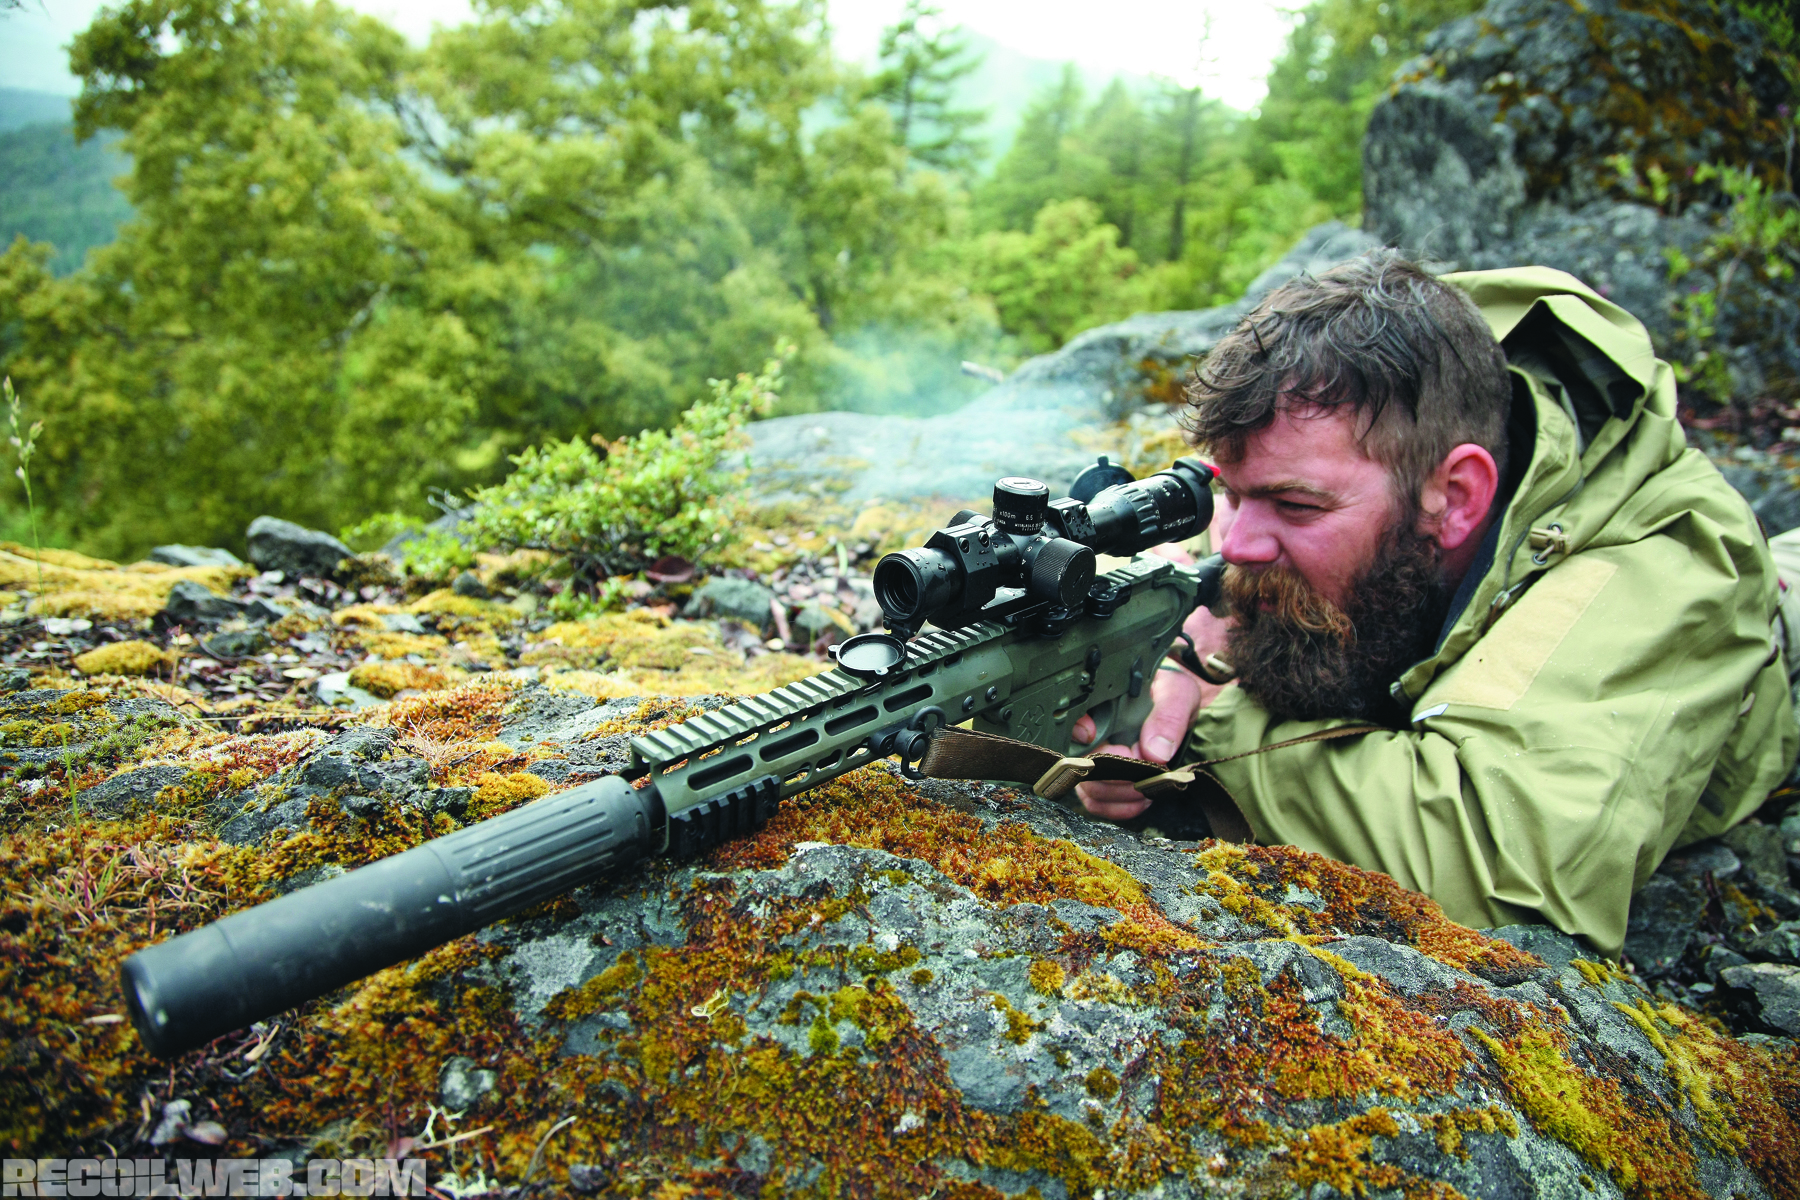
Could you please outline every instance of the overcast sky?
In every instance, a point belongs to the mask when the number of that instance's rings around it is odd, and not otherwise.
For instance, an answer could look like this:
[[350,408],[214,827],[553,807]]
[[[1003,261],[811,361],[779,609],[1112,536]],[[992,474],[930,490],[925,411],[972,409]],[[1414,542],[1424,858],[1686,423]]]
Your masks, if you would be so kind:
[[[946,17],[1027,56],[1075,63],[1099,81],[1121,72],[1172,77],[1186,84],[1201,82],[1211,94],[1245,110],[1260,102],[1267,67],[1279,49],[1289,21],[1279,0],[1015,0],[939,0]],[[25,10],[0,19],[0,86],[73,94],[78,85],[67,72],[64,47],[101,6],[100,0],[25,0]],[[881,29],[893,21],[904,0],[828,0],[840,54],[857,62],[872,59]],[[470,18],[468,0],[350,0],[350,7],[382,17],[420,43],[436,25],[455,25]],[[1204,64],[1199,48],[1209,13],[1213,23]]]

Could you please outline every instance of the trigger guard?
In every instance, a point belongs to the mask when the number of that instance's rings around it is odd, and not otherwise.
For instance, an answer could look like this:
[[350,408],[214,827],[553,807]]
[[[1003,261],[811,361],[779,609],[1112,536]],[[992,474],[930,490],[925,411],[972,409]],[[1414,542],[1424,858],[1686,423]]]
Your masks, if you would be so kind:
[[1071,735],[1070,748],[1086,751],[1107,743],[1118,715],[1119,703],[1117,699],[1105,701],[1085,714],[1094,721],[1096,732],[1092,741],[1086,743],[1078,742]]

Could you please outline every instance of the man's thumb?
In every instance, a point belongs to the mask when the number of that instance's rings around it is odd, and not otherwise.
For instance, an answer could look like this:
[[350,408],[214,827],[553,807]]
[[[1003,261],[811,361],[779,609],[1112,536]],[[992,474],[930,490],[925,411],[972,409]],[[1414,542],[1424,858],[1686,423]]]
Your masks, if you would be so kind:
[[1200,700],[1198,683],[1184,672],[1161,672],[1153,686],[1154,704],[1140,731],[1139,748],[1147,758],[1160,763],[1168,763],[1187,734]]

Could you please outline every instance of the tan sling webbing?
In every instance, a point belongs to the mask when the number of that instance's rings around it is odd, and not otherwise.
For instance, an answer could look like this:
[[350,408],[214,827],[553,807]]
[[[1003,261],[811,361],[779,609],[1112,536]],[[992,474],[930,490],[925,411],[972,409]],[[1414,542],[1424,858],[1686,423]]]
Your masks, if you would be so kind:
[[1177,799],[1198,805],[1218,839],[1238,843],[1253,842],[1253,834],[1237,803],[1212,774],[1199,768],[1295,745],[1374,732],[1382,727],[1367,725],[1327,729],[1242,753],[1171,769],[1155,763],[1117,755],[1099,754],[1086,758],[1059,755],[1054,751],[1016,740],[955,727],[935,730],[918,768],[924,776],[943,779],[977,779],[1025,784],[1040,796],[1055,799],[1083,781],[1119,781],[1129,783],[1153,800]]

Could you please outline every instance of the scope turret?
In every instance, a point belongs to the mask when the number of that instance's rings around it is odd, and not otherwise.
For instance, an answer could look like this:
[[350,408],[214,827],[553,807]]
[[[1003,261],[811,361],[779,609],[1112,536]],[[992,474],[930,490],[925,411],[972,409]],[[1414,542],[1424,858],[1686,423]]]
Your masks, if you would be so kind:
[[1049,502],[1047,485],[1025,477],[1007,477],[996,482],[992,518],[964,510],[948,526],[933,533],[922,548],[889,553],[877,564],[872,582],[889,629],[908,638],[926,623],[951,629],[995,614],[996,602],[1007,610],[1044,605],[1052,624],[1082,607],[1097,570],[1096,554],[1129,556],[1161,543],[1189,538],[1210,525],[1212,468],[1189,456],[1152,476],[1107,487],[1085,503],[1069,497]]

